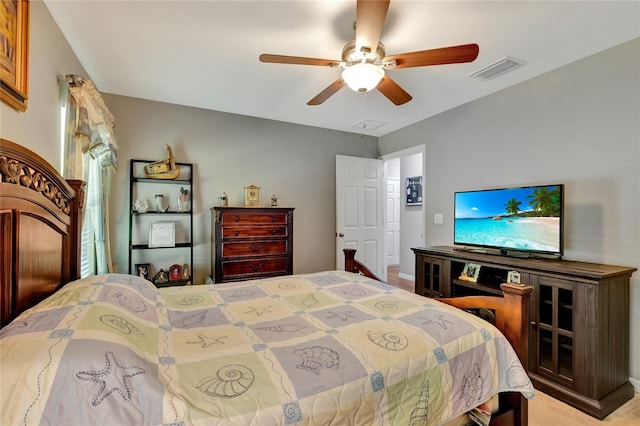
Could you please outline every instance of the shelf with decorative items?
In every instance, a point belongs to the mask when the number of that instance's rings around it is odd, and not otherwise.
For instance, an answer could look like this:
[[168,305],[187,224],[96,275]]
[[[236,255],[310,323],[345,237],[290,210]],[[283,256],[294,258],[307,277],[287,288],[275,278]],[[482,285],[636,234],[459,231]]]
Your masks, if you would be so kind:
[[194,167],[192,163],[172,162],[166,174],[152,168],[160,162],[148,160],[131,159],[130,163],[129,186],[129,246],[128,269],[129,273],[144,277],[159,287],[192,284],[193,278],[193,209],[192,203]]

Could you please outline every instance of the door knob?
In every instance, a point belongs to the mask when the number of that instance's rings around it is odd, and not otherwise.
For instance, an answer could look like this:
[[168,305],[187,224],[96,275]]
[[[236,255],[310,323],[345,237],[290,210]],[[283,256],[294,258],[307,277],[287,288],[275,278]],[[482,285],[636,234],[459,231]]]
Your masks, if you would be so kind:
[[345,235],[341,232],[337,235],[341,238],[345,237],[343,236]]

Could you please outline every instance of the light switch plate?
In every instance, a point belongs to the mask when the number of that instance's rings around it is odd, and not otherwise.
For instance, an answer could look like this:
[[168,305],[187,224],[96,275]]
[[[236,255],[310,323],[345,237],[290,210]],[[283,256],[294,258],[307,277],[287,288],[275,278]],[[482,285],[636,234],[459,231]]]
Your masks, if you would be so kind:
[[443,214],[441,213],[435,213],[434,216],[434,224],[443,224]]

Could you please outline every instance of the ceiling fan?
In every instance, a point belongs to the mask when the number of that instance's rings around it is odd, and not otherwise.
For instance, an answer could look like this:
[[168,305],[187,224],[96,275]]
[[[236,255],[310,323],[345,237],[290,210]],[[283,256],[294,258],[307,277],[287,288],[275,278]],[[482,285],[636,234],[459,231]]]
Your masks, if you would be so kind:
[[469,44],[386,56],[384,45],[379,41],[389,6],[390,0],[358,0],[356,9],[355,40],[348,43],[343,48],[341,61],[324,59],[268,54],[262,54],[259,58],[261,62],[270,63],[338,67],[343,69],[341,76],[306,104],[309,105],[320,105],[339,90],[346,85],[355,91],[364,93],[376,88],[392,102],[396,105],[402,105],[413,98],[384,72],[385,70],[447,64],[472,62],[477,58],[479,51],[478,44]]

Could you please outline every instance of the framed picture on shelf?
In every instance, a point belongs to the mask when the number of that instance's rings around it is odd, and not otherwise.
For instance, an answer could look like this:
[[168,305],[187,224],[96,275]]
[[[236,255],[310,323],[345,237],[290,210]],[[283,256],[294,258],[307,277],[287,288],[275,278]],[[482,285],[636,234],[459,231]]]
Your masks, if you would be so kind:
[[179,281],[183,279],[183,268],[181,265],[175,264],[169,268],[169,281],[176,282],[174,281]]
[[151,276],[151,268],[149,263],[144,263],[146,264],[136,264],[135,267],[136,275],[147,280],[150,280]]
[[184,264],[182,267],[182,279],[186,281],[187,280],[190,278],[191,273],[189,264]]
[[149,243],[149,248],[168,247],[175,247],[175,222],[156,222],[150,224]]
[[160,271],[154,276],[153,281],[154,284],[163,284],[169,282],[169,278],[167,272],[162,269],[160,269]]
[[481,266],[477,264],[471,263],[466,263],[462,272],[459,278],[461,280],[476,283],[480,272]]
[[520,273],[517,271],[508,271],[507,279],[507,283],[520,284]]
[[406,205],[422,205],[423,197],[423,193],[422,176],[415,176],[406,178]]
[[30,1],[17,1],[2,1],[3,47],[0,51],[0,99],[17,110],[23,112],[27,110],[28,88],[29,38],[29,23]]

